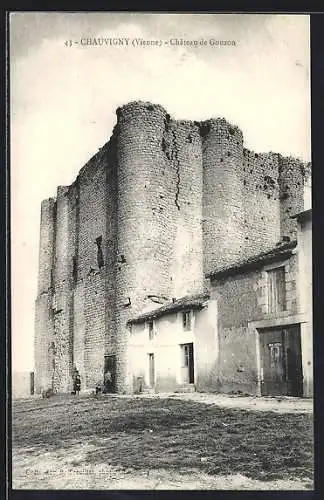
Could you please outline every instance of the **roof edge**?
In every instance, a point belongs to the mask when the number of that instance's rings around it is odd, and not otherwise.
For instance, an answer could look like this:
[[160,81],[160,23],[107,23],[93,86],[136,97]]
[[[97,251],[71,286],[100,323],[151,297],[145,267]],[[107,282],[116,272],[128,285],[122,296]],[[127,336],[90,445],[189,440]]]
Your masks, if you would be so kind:
[[297,221],[305,220],[306,219],[311,218],[312,214],[312,208],[309,209],[305,210],[304,210],[298,213],[291,216],[290,218],[293,219],[297,219]]
[[269,251],[258,255],[247,260],[245,262],[234,264],[231,266],[204,275],[211,280],[224,278],[245,272],[262,267],[264,264],[274,262],[290,256],[297,245],[297,240],[294,240],[280,247],[276,247]]
[[127,325],[135,324],[139,324],[152,319],[156,319],[170,313],[174,313],[186,309],[201,309],[205,306],[204,302],[210,298],[210,293],[202,293],[196,295],[186,296],[164,305],[158,308],[151,311],[148,311],[128,320]]

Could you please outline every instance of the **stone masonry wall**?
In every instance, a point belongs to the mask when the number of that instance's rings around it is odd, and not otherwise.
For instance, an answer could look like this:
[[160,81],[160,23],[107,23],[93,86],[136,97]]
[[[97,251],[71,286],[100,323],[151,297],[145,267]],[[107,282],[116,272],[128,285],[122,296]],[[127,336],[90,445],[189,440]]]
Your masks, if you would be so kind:
[[56,227],[56,201],[53,197],[43,201],[41,205],[40,232],[39,261],[38,284],[38,295],[48,291],[48,290],[52,285],[53,272],[52,274],[55,243]]
[[91,159],[78,176],[77,229],[75,256],[74,325],[74,364],[79,371],[84,388],[93,388],[97,382],[103,379],[104,355],[115,351],[114,319],[115,315],[116,222],[116,170],[112,153],[112,144],[108,143]]
[[72,371],[71,361],[71,353],[72,349],[71,340],[70,320],[71,314],[71,298],[70,281],[69,279],[71,266],[69,258],[70,235],[69,228],[69,210],[68,187],[64,186],[59,186],[57,190],[56,227],[56,238],[54,268],[54,293],[52,307],[52,316],[54,336],[53,340],[56,354],[54,378],[54,391],[67,392],[70,388],[70,379]]
[[[77,341],[77,330],[75,326],[75,323],[79,318],[81,312],[76,303],[77,272],[78,252],[79,217],[79,183],[77,179],[69,188],[67,193],[68,199],[68,221],[69,243],[68,247],[66,250],[69,264],[68,277],[70,296],[69,312],[70,346],[71,353],[70,368],[72,368],[71,377],[73,372],[73,368],[75,364],[75,356],[77,356],[78,360],[83,359],[83,350],[75,349],[75,344]],[[72,387],[72,380],[70,380],[71,385]]]
[[201,213],[202,209],[202,194],[201,141],[198,127],[190,122],[174,122],[161,106],[153,106],[148,103],[133,103],[118,110],[118,140],[117,145],[118,169],[118,261],[116,287],[117,313],[116,321],[117,343],[117,379],[119,383],[118,390],[126,390],[132,383],[127,367],[127,349],[129,333],[126,328],[127,319],[145,309],[156,308],[156,303],[151,298],[160,298],[161,302],[188,294],[202,291],[203,282]]
[[168,138],[169,144],[165,151],[167,158],[172,163],[166,162],[167,167],[172,173],[176,172],[175,192],[173,183],[169,188],[168,204],[173,208],[173,214],[170,210],[166,230],[172,238],[173,245],[169,270],[169,278],[171,282],[171,297],[178,298],[191,294],[200,293],[203,289],[203,271],[202,206],[203,183],[201,138],[197,124],[183,121],[171,121],[169,128],[165,130],[164,138]]
[[[115,166],[111,164],[111,146],[109,142],[83,169],[74,183],[69,187],[59,186],[57,196],[57,202],[53,201],[53,218],[52,239],[49,243],[49,227],[47,212],[43,216],[42,224],[40,264],[40,290],[52,283],[48,290],[38,297],[36,304],[36,330],[35,353],[37,370],[44,375],[39,385],[44,389],[52,386],[55,392],[69,392],[72,388],[72,377],[74,365],[80,372],[83,388],[93,388],[96,383],[103,378],[104,358],[105,352],[114,352],[115,284],[116,200],[116,183]],[[101,236],[100,246],[101,252],[100,267],[98,261],[98,246],[95,240]],[[52,249],[52,255],[47,250]]]
[[35,393],[39,394],[43,389],[51,384],[51,379],[52,375],[51,371],[49,350],[52,334],[51,319],[50,315],[52,304],[53,257],[55,245],[55,231],[56,209],[56,204],[55,199],[51,198],[42,202],[41,209],[40,232],[39,262],[38,285],[38,293],[35,305],[35,339],[34,343],[35,357]]
[[224,119],[215,119],[199,122],[173,120],[161,106],[143,102],[133,102],[117,109],[117,122],[110,140],[81,170],[75,182],[70,187],[59,187],[56,200],[46,200],[42,206],[38,296],[36,304],[35,375],[36,388],[48,384],[54,367],[54,389],[61,391],[71,390],[73,365],[80,370],[83,388],[92,388],[103,375],[104,355],[115,354],[117,358],[117,388],[119,392],[127,391],[132,384],[127,362],[128,331],[125,325],[128,319],[140,312],[154,308],[168,300],[203,291],[206,274],[273,247],[283,236],[294,237],[296,222],[289,217],[303,205],[303,187],[308,170],[301,162],[272,153],[259,155],[243,148],[243,133]]
[[[163,134],[168,118],[164,109],[159,106],[151,106],[144,103],[135,103],[118,110],[118,141],[117,145],[118,165],[118,218],[117,257],[118,262],[116,282],[117,384],[118,391],[126,390],[130,382],[127,366],[127,346],[129,333],[126,328],[126,321],[146,305],[150,308],[149,295],[169,298],[171,287],[169,273],[169,268],[172,257],[172,216],[177,208],[175,203],[177,190],[177,173],[168,162],[162,147]],[[172,186],[172,200],[169,198]],[[150,307],[157,307],[153,301]]]
[[290,239],[296,239],[297,235],[297,226],[296,219],[290,219],[291,216],[304,210],[304,188],[309,178],[311,169],[310,164],[306,165],[297,159],[289,157],[283,157],[279,154],[279,172],[280,194],[280,213],[281,235],[290,237]]
[[40,394],[44,390],[52,386],[53,368],[51,350],[50,350],[53,337],[53,324],[50,316],[50,312],[52,307],[52,293],[50,291],[37,297],[35,305],[35,342],[34,346],[35,352],[35,394]]
[[[242,273],[235,276],[213,281],[211,297],[218,302],[218,325],[219,347],[220,356],[217,371],[217,382],[215,379],[215,387],[222,392],[242,391],[242,393],[257,394],[258,387],[257,364],[256,330],[247,324],[251,321],[278,316],[268,312],[268,290],[267,273],[268,265],[263,269]],[[269,267],[276,267],[285,266],[286,310],[287,314],[293,315],[300,312],[297,301],[296,284],[298,278],[297,255],[294,254],[287,260],[273,264]]]
[[106,241],[104,246],[105,258],[105,269],[106,317],[105,321],[106,325],[105,340],[104,350],[106,355],[116,354],[116,287],[117,259],[117,204],[118,200],[117,195],[117,157],[116,138],[114,134],[108,144],[105,156],[106,165],[105,172],[106,176],[105,180],[106,186]]
[[244,148],[243,160],[242,179],[242,192],[244,219],[241,230],[243,234],[244,242],[244,249],[245,258],[253,256],[265,251],[272,249],[281,238],[280,225],[280,212],[278,155],[270,153],[264,154],[258,154]]
[[207,273],[239,260],[244,252],[244,242],[242,230],[244,220],[241,172],[243,161],[243,138],[242,133],[237,127],[233,127],[223,119],[205,121],[200,125],[203,142],[203,174],[204,178],[203,195],[203,225],[204,247],[204,272]]
[[[74,314],[82,316],[83,321],[81,325],[84,345],[83,364],[84,373],[80,373],[84,387],[94,387],[97,381],[103,378],[104,346],[106,327],[106,309],[108,305],[106,301],[105,279],[106,267],[106,255],[104,251],[107,244],[106,199],[106,176],[105,172],[106,164],[104,160],[105,151],[100,151],[87,165],[80,173],[78,178],[79,188],[79,222],[77,268],[77,282],[83,289],[83,299],[81,303],[82,311],[78,310],[76,302]],[[101,238],[101,244],[103,259],[99,267],[97,238]]]
[[258,381],[257,374],[256,339],[254,329],[248,328],[248,321],[261,317],[266,306],[266,289],[261,270],[259,270],[212,282],[212,297],[218,302],[218,316],[219,360],[214,382],[215,389],[221,392],[241,391],[243,393],[256,394]]

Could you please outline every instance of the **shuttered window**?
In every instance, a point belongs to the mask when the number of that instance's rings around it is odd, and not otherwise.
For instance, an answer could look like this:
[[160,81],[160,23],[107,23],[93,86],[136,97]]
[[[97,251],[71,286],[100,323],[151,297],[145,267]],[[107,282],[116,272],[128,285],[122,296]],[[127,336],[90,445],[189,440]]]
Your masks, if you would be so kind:
[[154,324],[152,320],[150,321],[149,322],[149,326],[148,324],[149,332],[149,339],[152,340],[153,340],[154,336]]
[[274,313],[286,310],[286,299],[285,276],[285,267],[280,267],[268,271],[268,313]]
[[189,311],[187,311],[182,313],[183,323],[183,329],[186,330],[191,330],[191,312]]

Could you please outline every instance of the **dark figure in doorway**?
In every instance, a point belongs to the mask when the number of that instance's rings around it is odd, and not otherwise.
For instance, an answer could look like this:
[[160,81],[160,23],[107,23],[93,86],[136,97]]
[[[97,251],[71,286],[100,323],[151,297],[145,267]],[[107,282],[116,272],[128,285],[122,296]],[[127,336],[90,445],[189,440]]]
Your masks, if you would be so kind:
[[112,375],[110,371],[108,370],[104,375],[104,389],[105,393],[113,392],[112,391]]
[[81,389],[81,380],[78,370],[75,375],[74,384],[74,394],[80,395],[79,394],[79,393]]
[[300,371],[298,368],[298,361],[295,354],[290,347],[287,350],[287,376],[289,384],[290,385],[288,394],[295,396],[300,396],[302,395],[301,391],[302,381],[300,377]]

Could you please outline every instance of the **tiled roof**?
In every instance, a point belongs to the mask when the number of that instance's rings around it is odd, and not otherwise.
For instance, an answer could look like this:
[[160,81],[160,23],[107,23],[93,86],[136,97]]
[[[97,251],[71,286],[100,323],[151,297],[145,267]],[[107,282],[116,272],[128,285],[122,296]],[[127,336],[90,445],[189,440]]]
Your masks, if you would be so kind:
[[292,254],[292,250],[296,247],[298,241],[294,240],[289,242],[284,242],[270,250],[266,252],[261,253],[257,255],[242,261],[236,263],[231,266],[218,269],[213,272],[207,274],[206,277],[213,279],[218,279],[233,275],[260,267],[264,264],[274,262],[283,258],[288,257]]
[[194,295],[183,297],[172,302],[164,305],[154,310],[149,311],[129,320],[127,323],[130,324],[142,323],[151,319],[155,319],[172,312],[173,313],[185,309],[199,309],[203,308],[206,302],[210,298],[209,294],[204,294]]
[[312,209],[308,209],[298,213],[290,217],[293,219],[296,218],[298,222],[299,221],[302,221],[306,219],[310,219],[312,215]]

